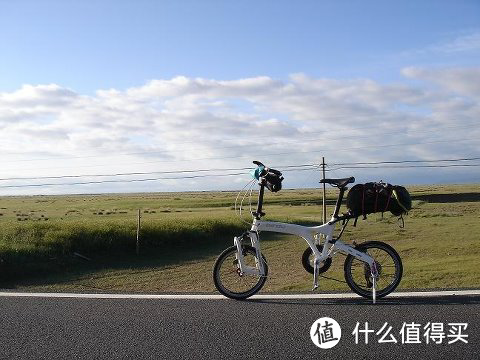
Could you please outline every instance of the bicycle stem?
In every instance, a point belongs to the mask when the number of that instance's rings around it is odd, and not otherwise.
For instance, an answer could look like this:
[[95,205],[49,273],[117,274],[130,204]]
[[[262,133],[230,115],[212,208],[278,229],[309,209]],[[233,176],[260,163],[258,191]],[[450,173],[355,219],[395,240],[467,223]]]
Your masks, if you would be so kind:
[[260,188],[258,196],[257,207],[256,212],[253,213],[254,217],[258,220],[260,220],[263,215],[265,215],[266,214],[262,212],[263,204],[263,202],[265,186],[264,180],[263,179],[259,182]]

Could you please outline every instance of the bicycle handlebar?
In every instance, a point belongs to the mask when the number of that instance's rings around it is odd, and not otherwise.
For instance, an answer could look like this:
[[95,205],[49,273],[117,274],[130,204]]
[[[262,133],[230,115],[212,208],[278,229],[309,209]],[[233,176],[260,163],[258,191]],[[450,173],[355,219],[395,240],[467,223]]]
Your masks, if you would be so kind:
[[269,168],[265,166],[262,162],[258,161],[253,161],[253,163],[259,167],[263,167],[264,169],[264,171],[259,175],[261,176],[265,176],[268,172],[281,176],[282,174],[281,172],[275,169]]

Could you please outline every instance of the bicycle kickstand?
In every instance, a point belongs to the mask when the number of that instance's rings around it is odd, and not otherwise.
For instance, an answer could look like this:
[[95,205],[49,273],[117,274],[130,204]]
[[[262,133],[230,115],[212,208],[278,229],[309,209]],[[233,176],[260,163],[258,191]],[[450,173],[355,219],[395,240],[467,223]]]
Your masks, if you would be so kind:
[[377,278],[373,277],[372,282],[372,296],[373,304],[377,303],[376,302],[376,279]]
[[315,258],[314,263],[314,275],[313,286],[312,291],[315,291],[318,287],[319,269],[319,263],[320,263],[317,258]]
[[372,278],[372,299],[374,305],[376,302],[376,284],[378,275],[378,271],[375,263],[373,263],[371,274]]

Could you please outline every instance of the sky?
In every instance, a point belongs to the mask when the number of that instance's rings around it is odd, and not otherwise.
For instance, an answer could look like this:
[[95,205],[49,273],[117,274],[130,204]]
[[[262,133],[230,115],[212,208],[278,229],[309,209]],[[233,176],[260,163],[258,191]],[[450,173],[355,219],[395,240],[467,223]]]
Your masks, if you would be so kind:
[[[317,187],[321,175],[317,165],[325,158],[329,177],[355,176],[358,182],[382,180],[402,184],[480,183],[480,133],[480,3],[476,1],[261,1],[186,1],[96,1],[0,0],[0,195],[240,189],[248,181],[253,159],[285,171],[284,187]],[[438,160],[475,159],[458,161]]]

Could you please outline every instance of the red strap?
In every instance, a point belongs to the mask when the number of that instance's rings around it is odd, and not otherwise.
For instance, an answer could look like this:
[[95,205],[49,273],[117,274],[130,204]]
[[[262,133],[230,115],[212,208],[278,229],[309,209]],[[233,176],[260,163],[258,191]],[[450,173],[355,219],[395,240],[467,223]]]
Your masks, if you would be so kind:
[[362,184],[363,191],[362,192],[362,214],[365,219],[365,210],[364,206],[365,194],[365,184]]

